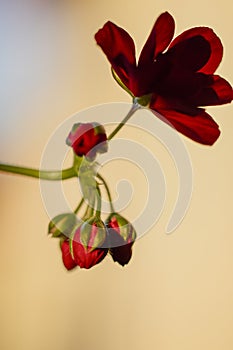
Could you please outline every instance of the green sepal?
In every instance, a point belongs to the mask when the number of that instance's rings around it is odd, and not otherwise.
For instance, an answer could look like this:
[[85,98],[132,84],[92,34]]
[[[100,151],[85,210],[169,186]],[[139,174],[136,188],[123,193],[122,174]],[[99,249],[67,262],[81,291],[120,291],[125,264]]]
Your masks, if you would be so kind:
[[93,125],[94,133],[95,135],[102,134],[106,134],[106,132],[104,126],[100,124],[97,122],[92,122],[91,124]]
[[136,232],[132,224],[126,219],[117,213],[114,213],[110,214],[106,221],[106,225],[115,217],[118,225],[119,231],[120,236],[125,240],[123,241],[127,242],[129,238],[131,241],[135,241],[136,237]]
[[[73,135],[74,135],[79,127],[82,123],[75,123],[72,127],[70,134]],[[68,137],[66,139],[66,143],[68,146],[72,146],[71,145],[69,138],[69,134]]]
[[60,236],[59,237],[59,243],[60,249],[62,249],[62,245],[67,239],[67,237],[63,235],[62,235]]
[[52,237],[59,237],[62,235],[69,237],[69,236],[73,229],[77,221],[77,218],[75,214],[73,213],[66,213],[64,214],[60,214],[53,218],[50,222],[48,226],[48,234],[52,234]]
[[133,102],[138,104],[144,107],[148,107],[150,103],[152,95],[153,94],[146,94],[148,95],[144,95],[139,97],[134,97]]
[[[104,223],[99,219],[95,217],[93,217],[85,222],[82,226],[80,230],[80,240],[83,245],[87,248],[91,248],[91,251],[99,247],[103,244],[106,239],[106,229]],[[94,239],[91,243],[90,241],[91,239],[93,234],[95,234]],[[93,229],[94,230],[96,231],[93,233]]]
[[90,239],[92,227],[89,225],[87,221],[85,221],[80,230],[80,241],[84,246],[86,249],[88,246],[88,244]]
[[128,89],[119,77],[113,69],[112,67],[111,69],[112,75],[115,80],[121,87],[122,88],[133,98],[133,103],[139,104],[140,105],[144,107],[150,106],[149,105],[151,100],[152,94],[149,94],[138,97],[135,97],[133,93]]
[[69,247],[72,258],[74,259],[73,248],[73,241],[75,234],[77,230],[82,224],[81,220],[74,228],[70,235],[69,240]]
[[115,80],[118,84],[122,88],[132,97],[134,98],[135,96],[133,94],[125,85],[121,80],[114,70],[113,69],[112,67],[111,69],[112,75]]

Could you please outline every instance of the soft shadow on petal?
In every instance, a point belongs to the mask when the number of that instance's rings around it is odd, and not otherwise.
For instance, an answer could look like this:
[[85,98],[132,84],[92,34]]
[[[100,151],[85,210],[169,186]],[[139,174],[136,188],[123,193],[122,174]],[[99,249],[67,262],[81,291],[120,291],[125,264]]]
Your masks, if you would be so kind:
[[210,58],[211,54],[211,48],[209,43],[201,36],[195,36],[190,38],[189,38],[179,42],[171,48],[165,54],[174,67],[180,67],[184,70],[190,70],[196,72],[202,68],[207,63]]
[[223,47],[221,41],[218,37],[214,32],[213,30],[207,27],[197,27],[187,30],[174,39],[171,43],[169,49],[173,47],[179,43],[183,41],[191,38],[196,36],[200,36],[202,37],[209,43],[211,52],[208,62],[206,62],[204,66],[200,69],[200,72],[207,74],[213,74],[219,65],[222,59],[223,53]]
[[224,79],[217,75],[213,75],[215,76],[211,76],[212,82],[212,84],[208,86],[204,86],[196,95],[192,96],[189,98],[189,102],[198,106],[202,106],[219,105],[229,103],[232,101],[233,97],[233,91],[231,85]]
[[109,21],[95,34],[96,43],[101,47],[103,51],[106,55],[114,70],[127,87],[130,72],[136,65],[135,52],[135,48],[133,40],[129,34],[122,28]]
[[167,74],[162,78],[155,90],[159,94],[165,98],[169,98],[171,97],[176,98],[180,98],[185,100],[189,97],[197,94],[200,89],[204,86],[209,86],[212,81],[211,77],[201,73],[196,73],[186,69],[186,70],[181,67],[172,67],[172,69],[168,70]]

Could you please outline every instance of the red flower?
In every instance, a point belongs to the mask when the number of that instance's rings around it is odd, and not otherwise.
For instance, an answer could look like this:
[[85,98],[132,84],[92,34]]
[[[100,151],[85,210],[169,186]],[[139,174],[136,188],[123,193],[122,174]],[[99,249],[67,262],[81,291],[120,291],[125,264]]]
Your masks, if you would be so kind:
[[124,218],[117,213],[113,213],[107,218],[106,225],[108,229],[109,251],[114,261],[118,263],[123,266],[129,262],[131,258],[132,254],[132,246],[136,238],[136,233],[132,225]]
[[76,155],[81,156],[85,156],[91,160],[92,160],[96,157],[96,153],[102,153],[107,152],[108,145],[107,144],[107,139],[104,127],[98,123],[94,122],[92,123],[78,123],[73,125],[73,127],[66,140],[67,145],[72,147]]
[[102,248],[104,242],[106,238],[106,232],[104,224],[99,220],[93,219],[89,219],[91,220],[86,221],[82,226],[77,229],[72,239],[72,248],[74,260],[79,267],[88,269],[101,262],[107,254],[108,250],[107,248]]
[[133,40],[127,32],[113,23],[108,21],[95,35],[97,43],[103,50],[117,75],[125,86],[137,97],[141,97],[145,95],[151,109],[155,112],[159,112],[161,115],[154,113],[160,118],[188,137],[198,142],[210,145],[214,143],[220,134],[217,124],[205,111],[201,106],[219,105],[231,102],[233,98],[233,92],[229,83],[219,76],[213,74],[222,60],[223,50],[221,42],[212,29],[205,27],[195,27],[184,32],[172,41],[175,27],[174,18],[166,11],[159,16],[142,50],[137,64],[135,56],[135,48]]
[[67,270],[70,270],[76,267],[77,265],[73,258],[72,257],[71,252],[70,254],[69,240],[66,240],[61,243],[62,257],[63,263]]

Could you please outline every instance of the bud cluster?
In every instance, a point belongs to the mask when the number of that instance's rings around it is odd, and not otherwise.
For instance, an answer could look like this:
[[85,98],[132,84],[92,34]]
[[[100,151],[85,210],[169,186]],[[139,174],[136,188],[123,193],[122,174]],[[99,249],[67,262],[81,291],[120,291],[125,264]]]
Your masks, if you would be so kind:
[[[67,213],[61,214],[52,219],[49,225],[48,232],[54,237],[60,239],[60,245],[63,263],[67,270],[71,270],[77,267],[88,269],[101,262],[105,257],[109,253],[114,261],[123,266],[130,261],[132,254],[132,246],[136,238],[136,233],[132,225],[124,218],[119,214],[114,212],[113,206],[111,205],[112,212],[104,223],[100,218],[101,208],[101,193],[96,180],[95,167],[95,158],[97,154],[107,152],[108,147],[106,134],[103,126],[95,122],[92,123],[78,123],[74,125],[66,140],[67,145],[71,146],[75,155],[74,160],[75,164],[80,164],[77,168],[78,172],[77,176],[81,184],[83,195],[87,204],[87,209],[83,219],[78,219],[76,214],[79,210],[79,208],[73,213]],[[108,193],[110,193],[106,183],[101,176]],[[80,157],[83,157],[81,167]],[[95,211],[95,203],[97,203],[97,207]]]
[[49,224],[49,234],[56,238],[60,238],[60,245],[62,253],[62,257],[63,263],[67,270],[71,270],[78,266],[82,268],[88,269],[101,262],[109,252],[113,260],[123,266],[130,261],[132,254],[132,246],[136,238],[136,233],[132,225],[127,220],[117,213],[112,213],[104,223],[99,217],[93,217],[83,222],[78,220],[75,214],[68,214],[57,215]]

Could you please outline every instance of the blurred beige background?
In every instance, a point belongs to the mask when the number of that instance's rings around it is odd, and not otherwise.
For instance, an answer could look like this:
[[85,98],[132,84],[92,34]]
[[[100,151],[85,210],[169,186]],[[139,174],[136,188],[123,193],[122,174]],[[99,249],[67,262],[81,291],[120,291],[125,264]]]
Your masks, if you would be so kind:
[[[74,350],[78,349],[89,350],[148,349],[169,350],[220,349],[229,350],[233,348],[233,306],[232,169],[232,105],[207,109],[220,125],[222,132],[221,137],[213,147],[205,147],[185,139],[193,163],[194,175],[194,187],[192,201],[188,212],[183,221],[171,236],[165,235],[165,228],[171,213],[177,193],[177,175],[168,154],[159,146],[152,144],[151,148],[162,163],[167,183],[167,198],[162,216],[151,232],[135,244],[132,261],[123,269],[108,258],[100,265],[88,271],[84,270],[67,273],[62,265],[60,253],[55,240],[49,239],[46,233],[49,220],[43,206],[37,180],[21,177],[1,175],[1,307],[0,346],[2,350]],[[233,83],[232,56],[232,6],[230,1],[204,0],[191,2],[183,1],[109,1],[105,0],[49,1],[5,1],[1,2],[1,117],[1,157],[3,161],[35,167],[39,166],[43,149],[53,130],[66,118],[84,108],[107,102],[130,102],[129,98],[113,81],[106,58],[96,46],[93,35],[109,19],[128,30],[134,38],[139,51],[142,46],[156,18],[162,12],[167,10],[176,18],[176,34],[192,26],[204,25],[212,27],[221,38],[225,49],[223,62],[217,72]],[[131,173],[125,165],[125,171],[114,163],[113,167],[106,167],[105,175],[114,189],[116,179]],[[137,190],[134,201],[123,213],[130,219],[142,204],[145,196]],[[126,129],[121,132],[121,137],[130,136]],[[136,174],[134,178],[140,182],[140,174]],[[110,177],[113,168],[114,177]]]

